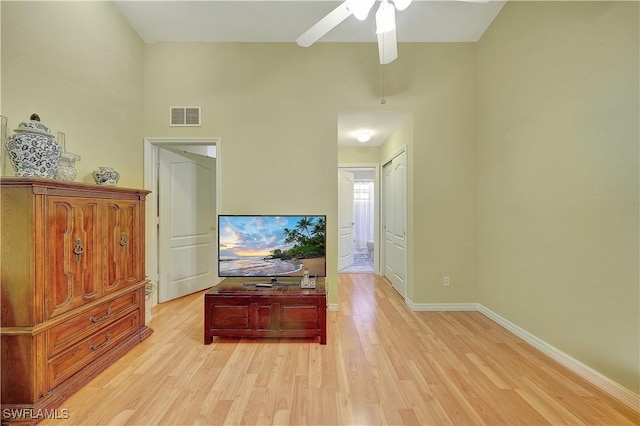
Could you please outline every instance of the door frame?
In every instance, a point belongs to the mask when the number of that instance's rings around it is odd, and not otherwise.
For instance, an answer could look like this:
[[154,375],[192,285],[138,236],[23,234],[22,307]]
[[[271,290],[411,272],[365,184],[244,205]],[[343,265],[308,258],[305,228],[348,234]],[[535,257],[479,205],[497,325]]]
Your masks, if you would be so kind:
[[151,309],[158,304],[158,251],[157,247],[158,203],[158,196],[159,150],[171,146],[181,145],[216,146],[216,218],[220,211],[221,187],[220,183],[221,173],[221,141],[220,137],[198,138],[181,138],[168,137],[164,138],[144,138],[144,189],[151,191],[146,198],[145,223],[145,258],[146,266],[145,275],[150,280],[151,290],[146,292],[147,303],[145,305],[145,312],[146,324],[151,320]]
[[338,163],[338,169],[355,169],[359,168],[374,169],[374,209],[375,213],[374,222],[374,245],[375,249],[374,254],[374,266],[373,273],[379,275],[380,275],[380,264],[379,260],[383,258],[379,257],[381,252],[380,247],[380,238],[381,214],[380,193],[381,195],[380,186],[380,175],[381,165],[378,163]]

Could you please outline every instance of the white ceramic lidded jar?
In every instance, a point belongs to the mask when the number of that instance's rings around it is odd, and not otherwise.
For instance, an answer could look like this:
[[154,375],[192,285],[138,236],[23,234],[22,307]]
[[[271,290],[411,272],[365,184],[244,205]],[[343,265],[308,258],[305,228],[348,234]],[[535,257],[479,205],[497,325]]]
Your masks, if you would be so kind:
[[51,134],[49,128],[41,122],[39,116],[35,113],[30,116],[30,121],[20,123],[17,129],[13,130],[17,133],[6,139],[5,145],[6,147],[6,152],[12,163],[16,176],[31,177],[53,178],[58,168],[61,155],[60,147]]

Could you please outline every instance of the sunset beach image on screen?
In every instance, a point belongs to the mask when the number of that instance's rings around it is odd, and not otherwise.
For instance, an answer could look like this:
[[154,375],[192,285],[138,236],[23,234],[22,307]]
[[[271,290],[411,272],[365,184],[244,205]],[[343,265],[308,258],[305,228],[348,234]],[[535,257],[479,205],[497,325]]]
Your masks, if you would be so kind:
[[326,217],[322,215],[301,216],[285,215],[219,215],[219,277],[271,277],[302,276],[304,269],[308,269],[310,276],[324,277],[326,273],[325,245],[326,241]]

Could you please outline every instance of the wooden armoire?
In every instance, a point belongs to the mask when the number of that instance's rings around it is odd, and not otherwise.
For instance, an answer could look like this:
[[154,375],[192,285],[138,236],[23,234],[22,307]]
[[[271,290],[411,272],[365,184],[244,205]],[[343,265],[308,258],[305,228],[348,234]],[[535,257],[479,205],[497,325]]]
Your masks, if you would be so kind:
[[2,178],[0,182],[1,200],[1,273],[0,277],[1,299],[1,409],[3,423],[34,423],[51,414],[65,399],[114,362],[126,352],[151,334],[152,330],[145,326],[145,286],[148,282],[145,276],[144,224],[145,196],[149,191],[33,178]]

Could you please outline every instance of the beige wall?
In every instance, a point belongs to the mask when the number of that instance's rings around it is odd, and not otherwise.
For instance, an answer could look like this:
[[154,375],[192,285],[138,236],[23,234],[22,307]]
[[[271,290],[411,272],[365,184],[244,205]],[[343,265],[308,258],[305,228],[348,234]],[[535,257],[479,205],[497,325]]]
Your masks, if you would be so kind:
[[[409,190],[413,197],[408,206],[413,213],[412,254],[415,260],[408,264],[416,266],[408,272],[413,283],[413,293],[408,289],[414,303],[475,302],[476,218],[476,55],[476,44],[458,44],[454,50],[449,44],[436,44],[423,55],[413,55],[412,60],[416,62],[410,69],[425,79],[412,81],[419,94],[415,101],[421,106],[414,108],[421,114],[414,114],[413,145],[409,147]],[[451,286],[445,288],[442,284],[444,276],[449,276]]]
[[338,162],[341,164],[380,164],[380,147],[370,147],[344,146],[338,148]]
[[636,393],[640,391],[640,337],[638,168],[639,152],[639,10],[636,2],[509,2],[479,42],[478,65],[478,301],[505,318]]
[[[99,166],[112,166],[121,173],[120,186],[142,187],[142,133],[144,44],[125,22],[111,2],[18,2],[2,1],[2,28],[2,93],[1,104],[2,114],[8,117],[8,135],[34,112],[39,114],[43,123],[50,127],[55,136],[58,131],[66,133],[66,150],[81,155],[81,161],[77,163],[78,181],[93,182],[90,173]],[[9,163],[5,174],[14,175]]]
[[[330,278],[334,283],[337,275],[337,169],[339,156],[337,146],[337,119],[340,111],[404,111],[413,113],[415,125],[411,128],[415,149],[409,152],[409,174],[415,161],[420,167],[415,179],[427,179],[431,184],[420,185],[422,200],[414,203],[420,210],[410,211],[409,216],[428,217],[434,222],[420,221],[420,232],[430,237],[415,236],[408,241],[423,239],[414,255],[420,262],[409,261],[409,274],[421,277],[409,284],[409,294],[419,303],[448,301],[457,298],[471,302],[474,292],[475,251],[474,247],[475,185],[474,181],[475,125],[475,48],[473,44],[413,44],[400,47],[399,59],[385,68],[385,105],[380,105],[381,83],[375,44],[318,44],[307,50],[292,44],[239,43],[235,44],[149,44],[145,51],[145,137],[221,137],[221,210],[230,213],[297,212],[319,212],[328,214],[328,246]],[[203,126],[199,128],[169,128],[167,121],[171,105],[202,106]],[[442,275],[452,275],[453,285],[448,295],[440,289]],[[435,256],[448,259],[443,266]],[[331,302],[337,301],[335,291],[330,294]]]

